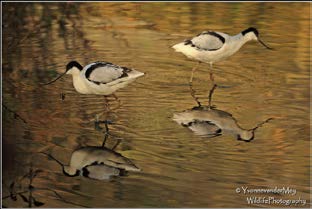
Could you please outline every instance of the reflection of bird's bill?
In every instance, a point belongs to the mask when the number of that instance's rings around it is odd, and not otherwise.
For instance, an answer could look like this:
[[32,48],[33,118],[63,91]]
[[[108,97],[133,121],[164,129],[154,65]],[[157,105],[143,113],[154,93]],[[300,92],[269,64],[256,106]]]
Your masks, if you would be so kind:
[[272,50],[274,49],[268,46],[259,38],[258,39],[259,43],[260,43],[265,47],[268,49]]
[[273,120],[273,118],[269,118],[264,121],[256,125],[257,126],[251,129],[249,129],[253,131],[253,132],[259,128],[266,123],[267,123],[272,120]]
[[63,166],[63,164],[58,160],[51,155],[44,152],[38,152],[47,156],[51,159],[58,163],[59,165]]
[[62,76],[66,74],[67,73],[64,73],[58,76],[58,77],[51,81],[47,83],[41,84],[44,85],[48,85],[56,81],[62,77]]

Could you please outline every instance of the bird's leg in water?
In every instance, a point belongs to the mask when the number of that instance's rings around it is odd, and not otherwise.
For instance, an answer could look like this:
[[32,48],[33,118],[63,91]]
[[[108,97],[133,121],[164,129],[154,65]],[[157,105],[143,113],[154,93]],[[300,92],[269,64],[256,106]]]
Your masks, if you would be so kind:
[[121,105],[121,100],[115,95],[117,94],[112,94],[112,95],[118,103],[117,108],[116,109],[120,107]]
[[109,102],[106,95],[105,97],[104,95],[105,106],[105,110],[102,112],[98,114],[96,114],[95,120],[95,124],[96,123],[100,121],[100,117],[106,113],[110,110],[109,107]]
[[[116,137],[112,135],[109,133],[109,129],[108,124],[112,124],[112,122],[107,120],[106,119],[103,123],[105,124],[104,139],[102,144],[102,148],[105,148],[105,145],[108,138],[110,135],[112,138],[116,138]],[[111,149],[112,150],[113,150],[120,144],[121,140],[121,138],[117,138],[117,142]]]
[[114,147],[111,148],[111,150],[115,150],[116,147],[120,144],[121,140],[119,137],[117,140],[117,142],[114,146]]
[[212,70],[213,70],[213,65],[211,61],[210,64],[210,79],[213,83],[214,82],[214,78]]
[[113,111],[114,110],[119,109],[119,108],[121,105],[121,100],[114,94],[110,95],[113,96],[116,102],[117,101],[118,102],[117,106],[112,108],[110,108],[108,101],[107,104],[108,104],[107,107],[106,111],[109,112]]
[[106,147],[105,146],[106,141],[109,135],[109,133],[108,122],[105,122],[105,127],[104,140],[102,144],[102,148]]
[[214,107],[211,105],[212,100],[212,96],[214,91],[217,86],[215,83],[212,88],[209,92],[208,101],[208,108],[210,109]]
[[193,78],[194,73],[197,68],[198,68],[201,63],[200,61],[199,61],[196,66],[192,69],[191,77],[189,82],[191,83],[189,84],[192,84]]
[[109,101],[107,97],[108,96],[104,96],[105,106],[105,110],[108,111],[109,109]]
[[105,142],[106,143],[108,137],[108,133],[105,133],[104,135],[104,139],[102,144],[102,148],[106,147],[105,146]]
[[195,94],[196,92],[193,88],[193,87],[192,83],[189,83],[190,91],[191,95],[198,105],[198,107],[201,107],[201,103],[199,101],[198,96],[197,98]]

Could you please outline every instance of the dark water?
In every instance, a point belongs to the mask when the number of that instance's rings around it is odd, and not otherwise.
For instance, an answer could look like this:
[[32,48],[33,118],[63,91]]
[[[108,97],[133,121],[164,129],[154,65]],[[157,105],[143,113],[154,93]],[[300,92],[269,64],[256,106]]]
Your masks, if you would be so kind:
[[[43,170],[33,182],[34,187],[51,189],[34,191],[34,197],[44,203],[44,207],[246,207],[285,207],[278,204],[248,204],[245,197],[254,196],[307,200],[305,207],[309,207],[310,151],[309,118],[310,112],[309,99],[310,35],[309,3],[58,3],[4,3],[2,8],[3,26],[3,48],[2,81],[3,104],[2,117],[3,169],[3,197],[9,194],[9,185],[28,172],[30,167]],[[74,90],[71,77],[67,76],[53,84],[43,87],[38,84],[51,80],[65,70],[65,65],[73,59],[85,64],[98,60],[106,61],[140,70],[147,75],[116,93],[122,102],[121,107],[107,114],[107,118],[113,121],[111,132],[124,139],[115,150],[127,157],[143,170],[139,173],[131,172],[126,176],[107,181],[100,181],[79,177],[71,178],[63,175],[60,166],[37,152],[44,151],[50,153],[64,163],[68,163],[72,151],[81,146],[98,146],[102,144],[103,132],[94,128],[94,116],[104,110],[105,102],[103,96],[81,95]],[[214,138],[200,137],[172,120],[173,114],[191,108],[196,104],[190,94],[188,83],[191,69],[196,63],[173,51],[170,46],[207,29],[236,34],[250,26],[257,27],[263,40],[277,50],[273,51],[265,50],[259,43],[248,43],[236,54],[230,58],[214,65],[214,79],[219,86],[213,96],[213,103],[217,108],[232,114],[243,128],[249,129],[270,117],[275,118],[257,130],[254,141],[247,143],[238,141],[232,135],[224,135]],[[195,74],[193,86],[202,103],[206,103],[209,90],[212,86],[208,73],[209,65],[203,64]],[[289,187],[297,190],[296,195],[252,194],[237,194],[235,189],[240,187],[257,188]],[[11,207],[23,207],[28,205],[20,197],[16,202],[7,197],[2,204]],[[55,191],[68,201],[62,201],[50,191]],[[114,99],[110,98],[110,105],[116,106]],[[65,101],[61,100],[60,93],[65,93]],[[300,203],[291,207],[303,207]]]

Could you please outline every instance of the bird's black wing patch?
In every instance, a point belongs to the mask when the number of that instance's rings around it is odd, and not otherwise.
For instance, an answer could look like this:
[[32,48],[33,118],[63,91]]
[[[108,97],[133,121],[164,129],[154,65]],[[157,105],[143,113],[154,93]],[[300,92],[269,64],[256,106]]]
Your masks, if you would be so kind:
[[133,71],[129,68],[125,67],[120,67],[123,69],[123,73],[120,77],[120,78],[125,77],[127,77],[129,72]]
[[187,127],[191,126],[195,124],[204,124],[213,125],[217,125],[210,121],[204,121],[195,119],[195,120],[192,121],[186,124],[181,124],[186,127]]
[[198,50],[209,51],[214,51],[219,49],[223,46],[225,42],[225,38],[219,34],[215,32],[211,31],[206,31],[199,34],[195,37],[190,40],[187,40],[183,43],[186,45],[191,45],[189,46],[194,47]]
[[88,167],[83,167],[82,170],[82,175],[85,177],[89,177],[89,173],[90,173],[87,168]]
[[204,35],[208,34],[216,37],[224,44],[225,42],[225,38],[219,34],[213,31],[206,31],[198,35]]
[[115,80],[125,77],[127,77],[129,72],[131,72],[131,69],[126,67],[121,67],[108,62],[96,62],[88,67],[85,73],[86,78],[90,81],[98,85],[102,84],[106,84]]

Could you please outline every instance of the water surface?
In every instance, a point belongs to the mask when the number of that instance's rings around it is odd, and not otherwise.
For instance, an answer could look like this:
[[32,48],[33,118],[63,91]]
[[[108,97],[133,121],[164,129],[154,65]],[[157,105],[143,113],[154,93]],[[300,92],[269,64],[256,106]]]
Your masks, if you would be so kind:
[[[3,166],[3,195],[9,195],[8,186],[15,179],[26,174],[30,166],[44,170],[34,181],[34,186],[52,189],[72,203],[61,201],[48,191],[39,191],[34,194],[37,199],[46,204],[42,207],[77,207],[73,203],[89,207],[280,207],[284,205],[248,205],[245,194],[236,194],[235,189],[244,186],[251,188],[270,188],[288,186],[297,190],[297,195],[272,195],[280,198],[309,200],[309,155],[309,89],[310,45],[309,28],[310,24],[309,3],[3,3],[3,48],[2,81],[3,104],[16,114],[4,108],[2,120]],[[94,61],[106,61],[140,70],[147,75],[116,93],[122,102],[122,106],[105,116],[114,122],[110,131],[124,139],[116,150],[132,160],[143,171],[109,181],[98,181],[80,177],[71,178],[63,175],[60,166],[46,157],[36,153],[43,150],[50,153],[64,163],[68,162],[72,151],[81,146],[100,146],[103,138],[103,131],[94,129],[95,114],[102,112],[106,102],[102,96],[80,95],[73,89],[71,76],[66,76],[53,84],[42,87],[40,83],[47,82],[64,71],[67,63],[74,59],[84,65]],[[255,139],[249,143],[238,141],[231,134],[212,138],[200,137],[172,120],[173,114],[191,108],[196,105],[190,94],[188,82],[194,62],[173,51],[170,46],[205,30],[216,30],[234,35],[251,26],[258,28],[261,38],[276,51],[268,51],[258,43],[248,43],[236,54],[230,58],[214,65],[214,78],[219,87],[214,92],[213,103],[217,108],[232,114],[241,126],[248,129],[271,117],[275,118],[257,130]],[[201,102],[205,105],[212,84],[209,78],[209,65],[203,64],[195,74],[193,86]],[[17,203],[7,198],[2,205],[13,207],[22,207],[28,205],[19,199]],[[109,104],[113,106],[117,103],[111,97]],[[61,100],[60,93],[65,93],[65,99]]]

